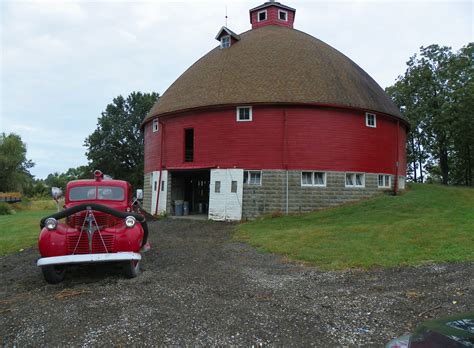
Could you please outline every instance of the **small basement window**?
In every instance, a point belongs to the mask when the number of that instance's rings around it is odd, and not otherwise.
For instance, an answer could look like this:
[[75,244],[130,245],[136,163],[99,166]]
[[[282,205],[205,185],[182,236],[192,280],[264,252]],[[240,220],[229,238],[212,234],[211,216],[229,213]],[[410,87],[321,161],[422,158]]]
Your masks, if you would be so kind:
[[240,107],[237,107],[236,116],[237,117],[237,121],[244,122],[248,121],[252,121],[252,107],[248,106],[244,106]]
[[369,127],[376,128],[376,115],[371,113],[366,113],[366,126]]
[[346,173],[345,187],[365,187],[365,174],[361,173]]
[[244,171],[244,184],[252,185],[256,185],[260,186],[261,184],[262,171]]
[[221,39],[221,48],[227,48],[231,46],[231,39],[229,35],[225,36],[224,35]]
[[159,126],[158,119],[154,119],[153,122],[152,126],[153,132],[157,132],[159,130]]
[[314,186],[325,187],[326,185],[326,173],[324,172],[302,172],[301,175],[301,186]]
[[390,188],[391,186],[391,176],[389,175],[378,175],[378,187],[381,188]]
[[282,10],[278,10],[278,15],[279,19],[283,21],[287,21],[288,20],[288,16],[287,12]]
[[231,193],[237,193],[237,181],[232,181],[231,184]]
[[258,12],[257,16],[258,18],[259,23],[261,21],[265,21],[267,18],[267,11],[266,10]]

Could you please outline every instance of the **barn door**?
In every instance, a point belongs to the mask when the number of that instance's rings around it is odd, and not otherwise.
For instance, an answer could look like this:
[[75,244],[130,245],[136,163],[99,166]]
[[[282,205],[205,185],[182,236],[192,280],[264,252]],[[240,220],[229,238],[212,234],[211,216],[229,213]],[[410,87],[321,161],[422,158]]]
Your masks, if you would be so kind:
[[216,169],[211,171],[211,176],[209,204],[209,219],[218,221],[237,220],[241,220],[242,214],[243,177],[243,169]]

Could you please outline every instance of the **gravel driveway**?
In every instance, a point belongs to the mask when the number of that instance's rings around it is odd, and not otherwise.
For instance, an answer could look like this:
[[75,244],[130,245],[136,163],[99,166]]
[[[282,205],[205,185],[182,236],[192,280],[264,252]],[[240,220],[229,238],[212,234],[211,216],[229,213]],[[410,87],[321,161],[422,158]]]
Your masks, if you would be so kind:
[[140,277],[130,280],[123,278],[118,267],[107,265],[96,267],[74,267],[61,285],[47,285],[35,265],[38,255],[36,249],[0,258],[0,345],[13,346],[72,345],[76,346],[145,344],[212,345],[267,345],[304,346],[381,345],[393,337],[408,331],[424,319],[473,310],[474,298],[473,284],[474,263],[427,265],[421,267],[363,271],[326,272],[294,263],[270,254],[259,254],[252,247],[231,241],[234,224],[164,219],[150,224],[152,248],[145,256]]

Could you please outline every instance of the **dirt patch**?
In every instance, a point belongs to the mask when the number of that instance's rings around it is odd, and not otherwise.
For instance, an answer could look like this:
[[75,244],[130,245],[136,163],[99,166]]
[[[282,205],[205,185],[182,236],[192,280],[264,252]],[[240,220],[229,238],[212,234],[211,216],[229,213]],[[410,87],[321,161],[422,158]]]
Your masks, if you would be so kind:
[[473,281],[474,263],[459,263],[367,271],[328,272],[290,262],[272,254],[260,254],[247,245],[231,241],[233,225],[221,223],[167,220],[150,224],[152,250],[145,254],[140,277],[129,280],[122,277],[120,268],[109,264],[96,267],[74,267],[69,270],[65,281],[59,285],[47,285],[35,263],[38,256],[36,249],[0,258],[0,345],[12,346],[79,345],[171,344],[188,345],[246,345],[267,344],[293,346],[381,345],[393,337],[409,331],[420,322],[427,319],[472,310],[474,303]]

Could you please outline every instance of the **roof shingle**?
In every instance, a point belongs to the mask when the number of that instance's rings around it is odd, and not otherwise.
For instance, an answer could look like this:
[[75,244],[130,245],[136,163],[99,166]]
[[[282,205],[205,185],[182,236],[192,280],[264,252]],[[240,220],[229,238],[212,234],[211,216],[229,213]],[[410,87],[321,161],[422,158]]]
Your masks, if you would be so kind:
[[169,87],[145,118],[144,122],[154,117],[185,110],[209,106],[232,105],[250,105],[260,103],[320,104],[359,108],[390,114],[404,120],[398,109],[377,83],[363,70],[351,60],[337,50],[317,39],[300,31],[279,26],[266,26],[261,28],[248,31],[240,35],[241,40],[235,43],[228,49],[222,50],[217,47],[204,56],[189,68]]

